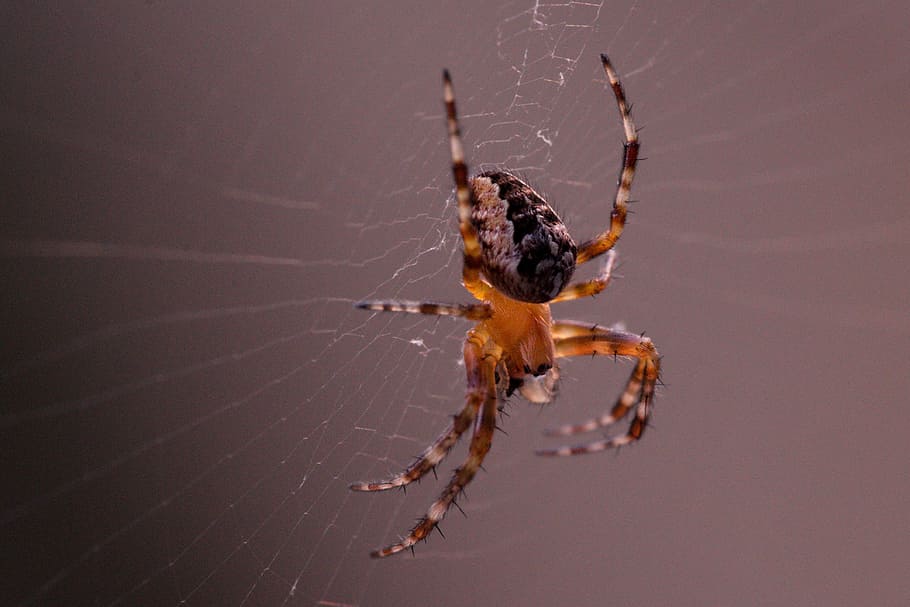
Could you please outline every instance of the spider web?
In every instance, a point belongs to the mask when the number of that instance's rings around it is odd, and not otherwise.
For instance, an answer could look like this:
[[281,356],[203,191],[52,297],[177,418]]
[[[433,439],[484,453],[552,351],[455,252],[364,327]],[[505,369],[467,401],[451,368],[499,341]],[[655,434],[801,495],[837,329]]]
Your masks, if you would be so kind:
[[[908,595],[897,544],[885,528],[906,523],[907,486],[879,499],[871,489],[899,472],[898,425],[855,417],[855,402],[886,402],[910,388],[903,373],[880,373],[882,360],[903,360],[901,341],[909,334],[906,282],[881,279],[900,274],[910,232],[907,210],[886,203],[908,191],[905,172],[884,165],[906,155],[907,120],[880,100],[907,97],[906,25],[899,5],[859,5],[824,14],[756,2],[733,9],[697,2],[652,7],[633,3],[528,3],[485,7],[322,9],[195,8],[188,13],[158,3],[6,17],[23,35],[2,45],[10,67],[3,72],[2,122],[9,175],[0,245],[5,280],[1,428],[5,454],[3,605],[146,605],[603,604],[605,586],[617,603],[737,602],[744,594],[782,603],[821,595],[830,604],[857,604],[868,587],[883,587],[880,605]],[[463,320],[363,313],[350,304],[371,297],[465,302],[438,77],[442,66],[452,70],[469,162],[474,170],[508,166],[546,194],[579,239],[602,229],[619,164],[622,130],[597,57],[611,53],[635,108],[645,154],[633,195],[644,200],[620,246],[621,276],[605,296],[559,309],[556,315],[647,330],[674,366],[647,447],[613,458],[542,461],[532,456],[542,428],[599,414],[620,389],[629,369],[599,361],[567,361],[558,402],[543,410],[510,401],[483,473],[468,487],[464,518],[454,511],[416,555],[373,562],[367,552],[396,540],[426,508],[466,451],[458,446],[433,478],[408,491],[363,495],[347,491],[352,481],[384,478],[401,469],[435,437],[464,398]],[[835,354],[843,342],[866,344],[871,331],[877,356],[848,362]],[[781,430],[766,403],[807,402]],[[803,357],[779,349],[783,339],[812,353],[811,380],[797,372]],[[880,437],[863,452],[845,425]],[[810,424],[813,438],[796,454],[789,448]],[[856,113],[871,105],[877,140]],[[867,57],[853,57],[843,44],[862,39]],[[875,192],[858,187],[859,173],[872,173]],[[843,200],[865,195],[875,213]],[[884,524],[856,521],[870,511]],[[742,366],[764,369],[744,378]]]

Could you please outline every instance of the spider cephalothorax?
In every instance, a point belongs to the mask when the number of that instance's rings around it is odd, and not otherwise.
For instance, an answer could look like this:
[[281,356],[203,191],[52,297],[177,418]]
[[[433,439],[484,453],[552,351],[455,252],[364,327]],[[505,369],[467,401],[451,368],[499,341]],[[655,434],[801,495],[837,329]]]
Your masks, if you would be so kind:
[[481,244],[484,275],[493,287],[510,298],[531,303],[545,303],[555,298],[569,282],[574,272],[577,247],[561,219],[538,193],[517,177],[506,171],[488,171],[474,177],[470,182],[473,199],[472,222]]
[[[557,359],[598,354],[633,358],[637,361],[622,393],[607,413],[581,424],[562,426],[547,432],[552,435],[569,435],[595,430],[620,420],[635,410],[627,433],[579,445],[537,450],[539,455],[560,456],[594,452],[638,441],[647,425],[661,361],[651,340],[635,333],[602,328],[595,324],[551,319],[550,304],[597,294],[607,286],[616,255],[612,248],[622,232],[640,145],[619,78],[605,54],[600,59],[619,108],[625,136],[622,163],[608,229],[577,247],[559,217],[538,193],[512,173],[492,170],[468,180],[452,85],[448,72],[443,73],[444,95],[460,228],[463,244],[462,284],[480,302],[469,304],[450,304],[398,301],[371,301],[355,304],[363,309],[457,316],[477,321],[466,337],[463,349],[468,391],[463,409],[453,417],[451,424],[408,468],[386,481],[351,484],[356,491],[375,491],[403,487],[435,469],[464,432],[471,430],[470,454],[426,513],[402,540],[372,554],[383,557],[411,548],[433,530],[477,472],[491,446],[500,395],[518,391],[531,402],[547,403],[552,397],[558,375]],[[607,253],[600,274],[591,280],[569,284],[576,266]]]

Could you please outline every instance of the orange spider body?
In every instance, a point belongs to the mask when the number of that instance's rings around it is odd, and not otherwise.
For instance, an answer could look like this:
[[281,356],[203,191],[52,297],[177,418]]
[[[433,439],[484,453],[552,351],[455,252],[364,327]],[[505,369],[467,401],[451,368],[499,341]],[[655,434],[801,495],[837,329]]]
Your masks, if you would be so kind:
[[491,287],[486,294],[485,299],[492,309],[492,317],[480,322],[476,329],[488,334],[490,338],[502,351],[502,359],[512,380],[519,380],[527,375],[541,375],[553,367],[555,363],[555,350],[551,330],[553,322],[549,305],[522,302],[506,297]]

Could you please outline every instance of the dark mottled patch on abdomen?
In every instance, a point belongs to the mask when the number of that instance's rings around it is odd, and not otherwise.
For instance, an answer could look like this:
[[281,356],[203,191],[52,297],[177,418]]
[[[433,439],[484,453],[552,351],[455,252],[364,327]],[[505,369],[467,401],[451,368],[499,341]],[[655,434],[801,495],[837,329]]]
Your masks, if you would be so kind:
[[[496,288],[509,297],[523,301],[541,303],[554,298],[566,285],[574,272],[576,245],[559,217],[540,195],[527,184],[512,174],[502,171],[489,171],[476,176],[471,182],[476,201],[472,218],[482,246],[484,275]],[[485,183],[486,179],[498,188],[491,190]]]

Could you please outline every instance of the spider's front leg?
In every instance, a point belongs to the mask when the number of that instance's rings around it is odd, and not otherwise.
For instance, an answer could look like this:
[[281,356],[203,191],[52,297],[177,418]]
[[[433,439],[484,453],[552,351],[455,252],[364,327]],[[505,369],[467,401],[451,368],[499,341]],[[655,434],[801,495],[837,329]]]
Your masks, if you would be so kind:
[[[455,415],[451,424],[415,461],[402,472],[387,480],[375,482],[361,482],[350,484],[350,489],[357,491],[380,491],[405,486],[419,479],[439,464],[474,420],[482,399],[482,395],[469,392],[466,403],[462,411]],[[378,311],[411,313],[440,316],[456,316],[478,321],[490,318],[493,314],[492,307],[486,302],[467,304],[452,304],[398,300],[374,300],[355,303],[356,308]],[[476,359],[477,344],[468,339],[465,344],[464,361]]]
[[469,387],[464,408],[458,414],[454,415],[451,423],[423,453],[406,469],[388,480],[375,482],[360,482],[351,484],[349,488],[355,491],[381,491],[405,486],[419,479],[439,465],[462,435],[473,423],[486,395],[484,391],[471,388],[471,376],[479,366],[479,361],[482,357],[482,346],[469,337],[464,344],[464,358],[469,378]]
[[471,420],[480,412],[480,420],[475,426],[466,461],[456,469],[451,479],[436,501],[432,503],[427,512],[401,541],[371,553],[375,558],[389,556],[413,547],[419,541],[425,539],[444,517],[456,498],[471,481],[482,464],[491,446],[496,422],[497,406],[494,374],[502,352],[493,345],[488,335],[475,328],[469,332],[465,347],[465,362],[467,374],[468,407],[472,409]]
[[569,424],[547,431],[547,435],[571,435],[594,430],[610,425],[622,419],[634,408],[635,414],[626,434],[578,445],[537,450],[538,455],[561,456],[591,453],[628,444],[641,438],[649,418],[656,385],[659,379],[660,359],[658,352],[649,338],[629,332],[602,328],[572,321],[560,321],[553,324],[553,334],[557,357],[604,355],[634,357],[637,361],[624,390],[610,411],[599,417],[579,424]]

